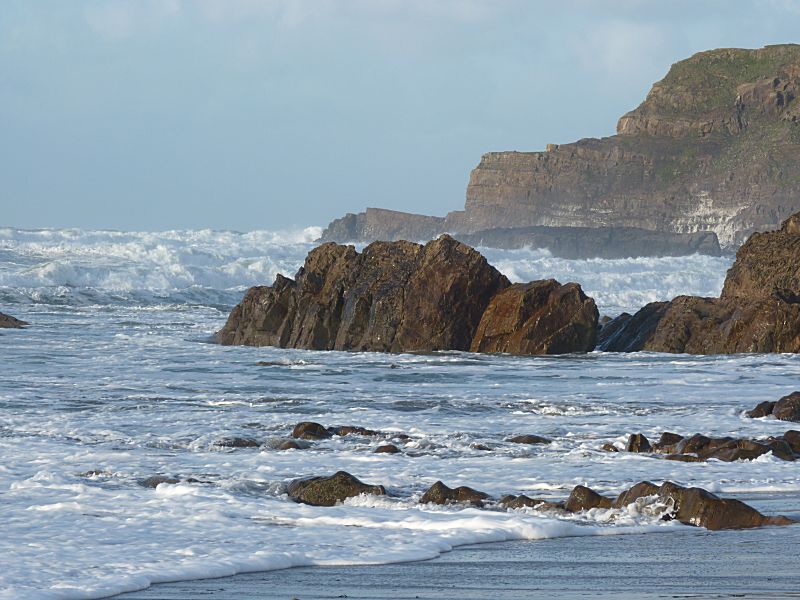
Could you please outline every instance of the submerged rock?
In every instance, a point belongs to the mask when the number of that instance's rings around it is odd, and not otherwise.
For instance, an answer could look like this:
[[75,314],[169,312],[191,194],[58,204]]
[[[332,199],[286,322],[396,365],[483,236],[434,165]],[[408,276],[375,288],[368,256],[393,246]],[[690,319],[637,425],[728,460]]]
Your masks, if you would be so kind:
[[176,484],[181,483],[179,479],[172,477],[160,475],[155,475],[138,481],[139,485],[146,488],[155,488],[159,485],[163,483],[170,484]]
[[23,328],[28,325],[28,323],[6,314],[0,312],[0,328],[10,328],[19,329]]
[[392,444],[385,444],[379,446],[375,448],[374,453],[381,453],[394,454],[402,452],[396,445]]
[[260,446],[260,443],[255,440],[250,438],[232,437],[228,438],[225,438],[215,441],[213,445],[218,447],[239,449],[244,448],[256,448]]
[[473,505],[478,507],[483,506],[484,501],[491,497],[487,494],[466,486],[460,486],[456,488],[450,488],[440,481],[436,481],[426,492],[420,499],[420,503],[426,504],[430,503],[443,505],[457,503],[464,503]]
[[505,441],[513,443],[531,445],[548,444],[552,443],[552,440],[545,437],[531,434],[527,434],[523,435],[520,435],[509,438]]
[[348,498],[357,496],[361,494],[385,495],[387,490],[381,485],[370,485],[362,482],[352,475],[344,471],[340,471],[329,477],[313,477],[294,480],[288,485],[287,492],[290,498],[301,503],[317,506],[332,506]]
[[516,284],[494,295],[482,316],[470,348],[474,352],[501,352],[530,355],[586,352],[594,349],[598,326],[598,311],[594,300],[585,295],[578,284],[572,283],[562,285],[553,279],[522,284]]

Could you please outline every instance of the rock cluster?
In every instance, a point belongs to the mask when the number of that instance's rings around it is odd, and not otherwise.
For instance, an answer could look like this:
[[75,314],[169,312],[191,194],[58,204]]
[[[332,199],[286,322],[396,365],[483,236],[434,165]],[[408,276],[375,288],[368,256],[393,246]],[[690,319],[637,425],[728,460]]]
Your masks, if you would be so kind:
[[746,413],[748,417],[755,418],[765,417],[770,415],[780,420],[787,421],[800,422],[800,391],[796,391],[774,402],[763,402],[758,405],[752,410]]
[[[723,499],[701,488],[684,487],[668,481],[659,486],[647,481],[643,481],[622,492],[615,498],[608,498],[585,486],[579,485],[572,490],[568,499],[562,503],[548,502],[530,498],[524,495],[503,497],[498,504],[509,509],[528,507],[574,513],[595,509],[621,509],[645,497],[655,497],[664,504],[664,519],[676,519],[685,524],[702,527],[712,530],[750,528],[771,525],[787,525],[795,522],[791,519],[782,516],[768,517],[743,502],[733,499]],[[340,471],[332,476],[297,479],[289,483],[287,493],[295,501],[318,506],[332,506],[349,498],[362,494],[385,495],[387,490],[382,486],[365,484],[347,472]],[[420,503],[444,505],[459,504],[480,508],[492,501],[491,495],[466,486],[451,488],[438,480],[420,497]]]
[[271,287],[251,287],[215,339],[226,345],[262,345],[323,350],[380,351],[395,352],[449,350],[543,354],[591,351],[595,346],[598,314],[593,300],[585,295],[577,284],[562,285],[552,280],[513,286],[475,250],[446,235],[423,246],[408,242],[373,242],[359,254],[353,247],[327,243],[312,250],[294,280],[279,275]]
[[599,334],[598,349],[606,351],[646,351],[700,354],[722,354],[746,352],[800,352],[800,212],[783,222],[781,230],[755,234],[738,250],[736,260],[728,273],[720,299],[680,296],[671,301],[649,304],[633,315],[624,313],[604,326]]
[[781,436],[774,436],[764,439],[736,438],[730,436],[714,437],[697,434],[685,437],[669,432],[664,432],[658,442],[651,444],[643,434],[631,434],[626,447],[626,452],[647,453],[667,459],[688,462],[695,462],[713,459],[729,462],[740,460],[752,460],[770,452],[777,458],[788,461],[793,461],[800,458],[800,432],[790,430]]

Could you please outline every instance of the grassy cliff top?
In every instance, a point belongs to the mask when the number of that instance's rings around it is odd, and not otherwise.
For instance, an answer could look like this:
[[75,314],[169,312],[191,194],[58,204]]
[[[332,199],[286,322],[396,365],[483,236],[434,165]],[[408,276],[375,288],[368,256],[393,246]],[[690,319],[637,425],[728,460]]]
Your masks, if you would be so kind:
[[800,72],[800,44],[782,44],[756,49],[725,48],[701,52],[674,64],[665,77],[654,85],[644,102],[635,112],[668,116],[679,116],[692,117],[729,111],[733,108],[739,85],[778,75],[793,65],[793,71]]

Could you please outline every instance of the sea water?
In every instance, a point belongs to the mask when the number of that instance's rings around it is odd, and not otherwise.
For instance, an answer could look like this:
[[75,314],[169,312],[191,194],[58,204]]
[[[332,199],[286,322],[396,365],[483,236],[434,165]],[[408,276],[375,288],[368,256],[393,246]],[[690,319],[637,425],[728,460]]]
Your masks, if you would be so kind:
[[[622,447],[630,432],[657,438],[660,433],[762,436],[784,433],[788,424],[771,419],[747,419],[743,411],[794,390],[800,377],[800,360],[794,355],[687,356],[644,353],[525,357],[447,352],[428,354],[347,353],[217,346],[210,340],[249,285],[271,283],[277,273],[293,276],[318,235],[318,230],[243,233],[212,231],[137,232],[0,229],[0,310],[32,323],[27,330],[0,330],[0,598],[97,598],[162,582],[306,565],[367,564],[426,559],[464,543],[622,534],[664,535],[686,526],[661,520],[663,507],[647,504],[566,516],[541,511],[422,506],[417,501],[431,484],[468,485],[496,496],[511,493],[562,500],[577,483],[611,495],[640,480],[671,480],[742,498],[764,493],[795,498],[800,488],[796,464],[765,455],[751,462],[674,463],[643,455],[600,451],[606,441]],[[490,261],[515,282],[552,277],[579,283],[598,303],[601,314],[613,315],[680,294],[718,295],[732,258],[702,256],[613,260],[562,260],[542,250],[482,250]],[[387,488],[388,495],[355,497],[336,507],[311,507],[289,501],[285,485],[296,477],[332,474],[340,469]],[[334,437],[302,450],[271,450],[301,420],[407,434],[399,455],[373,453],[385,438]],[[551,445],[529,446],[507,442],[509,436],[530,433],[552,438]],[[231,436],[257,440],[259,448],[223,448],[216,443]],[[139,482],[156,474],[182,481],[145,488]]]

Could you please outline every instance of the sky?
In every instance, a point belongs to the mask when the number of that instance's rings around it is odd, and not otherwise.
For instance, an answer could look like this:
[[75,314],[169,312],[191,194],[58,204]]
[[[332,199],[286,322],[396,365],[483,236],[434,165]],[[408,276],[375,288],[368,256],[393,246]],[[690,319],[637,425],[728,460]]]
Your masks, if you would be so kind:
[[470,172],[484,152],[504,150],[539,151],[546,145],[614,134],[617,118],[640,103],[653,83],[665,75],[671,64],[699,51],[719,47],[751,47],[800,41],[800,0],[95,0],[3,0],[0,6],[0,227],[66,227],[147,230],[212,228],[244,231],[325,225],[334,218],[372,206],[437,215],[462,208]]

